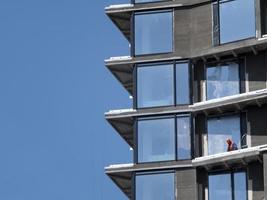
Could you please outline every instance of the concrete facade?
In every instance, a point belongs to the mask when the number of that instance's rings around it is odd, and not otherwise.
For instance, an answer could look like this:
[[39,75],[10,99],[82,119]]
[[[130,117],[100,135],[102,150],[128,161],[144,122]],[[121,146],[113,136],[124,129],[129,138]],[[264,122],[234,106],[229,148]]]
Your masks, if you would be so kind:
[[[131,45],[131,56],[115,57],[105,60],[106,66],[133,98],[133,109],[115,110],[105,113],[106,119],[116,130],[120,135],[134,150],[134,163],[108,166],[104,169],[106,173],[125,194],[129,199],[138,200],[135,194],[135,176],[140,173],[145,174],[172,171],[175,175],[174,185],[175,189],[174,200],[214,200],[209,198],[209,174],[220,173],[233,173],[241,170],[246,173],[247,200],[267,200],[267,67],[267,30],[267,4],[265,0],[255,0],[255,33],[255,37],[220,45],[215,45],[216,35],[214,31],[214,22],[216,15],[214,5],[218,0],[175,0],[171,1],[164,1],[144,3],[131,3],[123,5],[114,5],[106,8],[106,13],[126,38]],[[192,140],[191,145],[192,156],[191,160],[176,160],[141,163],[137,162],[136,156],[138,149],[136,124],[138,119],[143,118],[181,115],[182,114],[189,114],[192,120],[191,136]],[[137,64],[143,64],[159,62],[170,62],[188,60],[190,64],[190,96],[192,103],[188,105],[181,105],[145,108],[138,108],[136,104],[136,73]],[[156,11],[159,10],[171,10],[173,14],[173,53],[134,56],[134,25],[133,21],[135,13],[147,11]],[[225,152],[220,154],[208,155],[207,151],[208,145],[208,139],[207,120],[211,117],[233,115],[240,115],[241,142],[245,143],[240,150],[229,152]],[[213,100],[206,100],[206,70],[207,66],[230,61],[238,62],[239,66],[240,94],[234,95]]]

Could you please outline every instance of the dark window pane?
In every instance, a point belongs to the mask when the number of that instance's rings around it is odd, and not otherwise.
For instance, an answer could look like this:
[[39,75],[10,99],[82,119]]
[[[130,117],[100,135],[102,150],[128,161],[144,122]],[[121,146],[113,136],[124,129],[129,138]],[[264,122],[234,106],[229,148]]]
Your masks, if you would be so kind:
[[267,1],[265,0],[261,0],[261,9],[263,10],[261,10],[262,26],[262,34],[265,35],[267,34]]
[[207,70],[207,100],[224,97],[227,96],[238,94],[240,93],[239,69],[239,65],[236,63],[228,63],[221,66],[208,67]]
[[136,200],[173,200],[175,199],[174,190],[174,174],[172,173],[166,173],[164,174],[159,174],[141,175],[137,175],[136,178]]
[[230,116],[218,118],[214,118],[208,119],[208,153],[209,155],[219,153],[228,151],[227,150],[227,145],[226,140],[229,138],[233,140],[236,144],[239,149],[240,147],[240,121],[240,117],[237,115],[233,116]]
[[154,66],[137,67],[137,101],[138,107],[154,107],[161,106],[174,105],[174,92],[173,69],[173,65],[160,65]]
[[188,63],[177,63],[176,66],[176,88],[177,100],[177,104],[189,104],[190,102],[189,95],[190,97],[189,80],[189,68]]
[[247,198],[247,194],[246,177],[246,173],[244,172],[237,172],[239,173],[234,173],[234,192],[235,200],[246,200]]
[[[210,175],[209,178],[209,200],[232,200],[231,183],[231,174],[221,174],[219,175]],[[244,198],[243,200],[245,200]]]
[[254,0],[233,0],[231,1],[221,1],[219,8],[220,8],[220,39],[221,43],[225,43],[234,41],[244,39],[251,37],[255,37],[256,32],[255,27],[255,11]]
[[135,55],[148,54],[163,53],[172,52],[172,12],[152,12],[154,13],[136,14],[135,17]]
[[160,119],[142,120],[138,121],[138,162],[151,162],[158,161],[175,160],[175,123],[174,118]]
[[191,159],[191,136],[190,117],[184,116],[186,117],[178,117],[177,120],[177,126],[178,138],[177,136],[178,142],[178,159]]

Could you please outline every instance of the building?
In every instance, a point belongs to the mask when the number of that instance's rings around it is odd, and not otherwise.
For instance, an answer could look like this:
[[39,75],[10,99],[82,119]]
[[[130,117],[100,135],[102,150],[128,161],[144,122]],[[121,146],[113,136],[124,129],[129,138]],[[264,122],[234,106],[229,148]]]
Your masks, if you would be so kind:
[[[127,39],[131,45],[131,55],[124,57],[114,57],[105,61],[106,66],[130,94],[133,98],[133,109],[109,111],[105,115],[107,120],[134,150],[134,164],[111,165],[105,168],[106,173],[130,199],[143,200],[267,200],[267,60],[267,0],[259,0],[136,0],[128,4],[110,6],[105,9],[106,13]],[[229,137],[236,143],[238,150],[227,152],[227,146],[226,141]]]

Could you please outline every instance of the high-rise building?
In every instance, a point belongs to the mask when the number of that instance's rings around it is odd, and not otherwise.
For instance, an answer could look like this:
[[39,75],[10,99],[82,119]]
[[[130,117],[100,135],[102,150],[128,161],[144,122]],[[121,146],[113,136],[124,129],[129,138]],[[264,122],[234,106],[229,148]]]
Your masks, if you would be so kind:
[[133,98],[133,109],[113,110],[105,114],[107,120],[133,149],[134,162],[130,164],[112,165],[105,168],[106,173],[130,199],[139,200],[267,200],[267,62],[267,0],[137,0],[128,4],[115,5],[105,8],[106,13],[130,43],[131,55],[123,57],[112,57],[106,61],[106,66],[130,94]]

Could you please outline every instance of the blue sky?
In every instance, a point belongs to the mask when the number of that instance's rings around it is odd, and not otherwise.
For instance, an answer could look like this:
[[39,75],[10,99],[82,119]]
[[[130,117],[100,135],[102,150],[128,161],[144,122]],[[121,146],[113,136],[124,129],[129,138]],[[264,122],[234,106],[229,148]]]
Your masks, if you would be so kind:
[[127,145],[104,119],[104,112],[110,109],[126,108],[131,107],[131,102],[126,91],[104,66],[104,59],[111,56],[128,55],[129,49],[127,41],[112,23],[104,14],[104,7],[110,4],[123,3],[129,3],[125,0],[94,0],[1,0],[0,5],[0,166],[0,199],[9,200],[103,200],[111,199],[126,200],[125,196],[104,174],[104,166],[114,163],[131,163],[132,153]]

